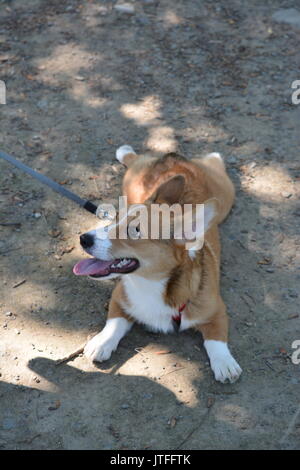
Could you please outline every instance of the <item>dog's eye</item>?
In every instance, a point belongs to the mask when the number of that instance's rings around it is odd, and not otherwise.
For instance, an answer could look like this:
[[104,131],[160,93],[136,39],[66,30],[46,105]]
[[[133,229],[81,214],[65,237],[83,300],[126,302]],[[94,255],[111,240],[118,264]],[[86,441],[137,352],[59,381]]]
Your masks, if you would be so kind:
[[135,226],[131,226],[129,225],[127,230],[128,236],[131,239],[139,239],[141,236],[140,227],[139,225]]

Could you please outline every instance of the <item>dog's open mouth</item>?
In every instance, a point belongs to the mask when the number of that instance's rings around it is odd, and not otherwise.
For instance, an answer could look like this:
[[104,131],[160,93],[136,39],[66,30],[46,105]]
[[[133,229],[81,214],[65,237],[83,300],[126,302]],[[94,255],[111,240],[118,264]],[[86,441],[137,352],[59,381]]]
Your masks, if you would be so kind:
[[139,263],[137,259],[131,258],[125,258],[115,259],[108,261],[102,260],[95,258],[91,258],[80,261],[76,264],[73,269],[73,273],[76,275],[85,275],[90,276],[95,278],[108,276],[109,274],[114,273],[126,274],[135,271],[139,267]]

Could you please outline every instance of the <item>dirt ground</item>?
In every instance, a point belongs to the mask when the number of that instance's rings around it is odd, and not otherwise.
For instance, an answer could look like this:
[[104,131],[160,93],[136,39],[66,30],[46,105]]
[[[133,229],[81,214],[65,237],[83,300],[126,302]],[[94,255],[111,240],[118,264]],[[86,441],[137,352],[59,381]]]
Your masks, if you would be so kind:
[[298,0],[227,0],[157,0],[131,1],[132,13],[117,10],[115,1],[58,0],[0,1],[0,78],[7,86],[7,105],[0,105],[0,148],[96,203],[117,199],[124,170],[114,157],[117,146],[128,143],[138,150],[150,149],[158,153],[176,149],[187,157],[218,151],[223,154],[237,193],[235,208],[223,226],[222,292],[231,320],[230,347],[244,371],[240,380],[231,386],[215,383],[200,336],[192,331],[177,335],[150,334],[137,325],[108,362],[95,366],[83,356],[57,366],[55,361],[73,352],[103,326],[113,281],[98,283],[72,275],[72,266],[83,257],[78,236],[95,225],[95,217],[0,160],[0,273],[0,449],[295,449],[300,447],[299,389],[300,367],[291,361],[292,341],[300,339],[299,295],[300,267],[299,144],[300,105],[291,104],[292,82],[300,78],[300,24],[276,21],[273,16],[279,9],[300,8]]

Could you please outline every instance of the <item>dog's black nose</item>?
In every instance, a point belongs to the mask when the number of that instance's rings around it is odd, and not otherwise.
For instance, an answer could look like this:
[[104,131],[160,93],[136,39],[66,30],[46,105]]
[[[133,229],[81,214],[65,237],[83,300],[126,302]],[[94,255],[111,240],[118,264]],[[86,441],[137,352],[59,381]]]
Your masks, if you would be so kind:
[[90,234],[86,233],[80,236],[80,243],[83,248],[87,248],[91,247],[94,243],[94,237]]

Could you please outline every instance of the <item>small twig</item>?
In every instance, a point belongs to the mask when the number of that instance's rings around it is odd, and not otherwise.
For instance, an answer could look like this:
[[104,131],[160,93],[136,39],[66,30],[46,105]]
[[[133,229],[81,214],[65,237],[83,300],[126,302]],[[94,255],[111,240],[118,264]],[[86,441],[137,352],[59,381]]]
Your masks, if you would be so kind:
[[27,444],[31,444],[33,441],[35,439],[41,435],[42,434],[37,434],[35,435],[31,438],[23,440],[17,441],[18,444],[23,444],[23,443]]
[[288,428],[283,436],[279,442],[279,443],[283,443],[289,435],[292,432],[295,425],[298,417],[300,414],[300,406],[299,406],[290,423],[288,427]]
[[21,246],[19,247],[14,247],[8,248],[4,251],[0,252],[0,255],[5,255],[9,252],[18,250],[24,247]]
[[250,310],[252,310],[252,306],[250,305],[248,301],[245,297],[244,295],[239,296],[241,297],[241,298],[246,304]]
[[20,226],[21,228],[21,223],[13,222],[8,222],[6,223],[0,223],[0,226],[15,226],[19,228]]
[[160,377],[160,378],[165,377],[165,376],[170,374],[174,372],[176,372],[180,370],[185,369],[185,367],[181,367],[179,368],[175,368],[175,369],[168,372],[167,372],[161,376]]
[[269,360],[265,360],[265,364],[273,371],[276,372],[276,371],[268,361]]
[[26,279],[25,279],[21,281],[12,286],[14,288],[16,288],[20,286],[26,282]]
[[59,365],[72,359],[83,353],[85,347],[87,343],[93,336],[94,335],[89,335],[86,342],[80,347],[73,352],[69,354],[69,355],[61,359],[59,359],[56,361],[56,365]]
[[72,359],[76,357],[82,353],[83,353],[86,342],[85,344],[67,356],[63,358],[56,361],[56,365],[59,365]]
[[137,353],[142,355],[143,357],[144,355],[142,351],[143,349],[144,353],[146,351],[145,348],[141,347],[137,347],[139,348],[135,348],[134,351],[137,352]]
[[252,300],[254,304],[256,303],[252,296],[247,292],[244,293]]
[[247,250],[247,249],[244,245],[240,240],[237,240],[237,241],[241,247],[245,250]]
[[213,405],[207,409],[207,411],[202,420],[198,426],[191,430],[184,439],[174,450],[179,450],[196,431],[200,429],[203,424],[206,420],[209,414],[211,409],[212,409]]

